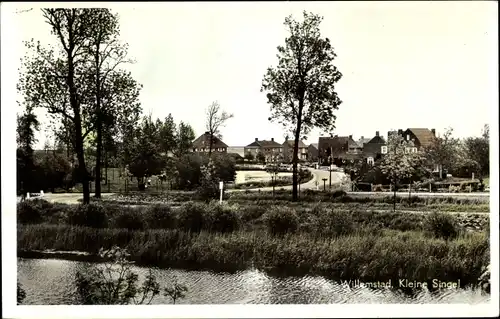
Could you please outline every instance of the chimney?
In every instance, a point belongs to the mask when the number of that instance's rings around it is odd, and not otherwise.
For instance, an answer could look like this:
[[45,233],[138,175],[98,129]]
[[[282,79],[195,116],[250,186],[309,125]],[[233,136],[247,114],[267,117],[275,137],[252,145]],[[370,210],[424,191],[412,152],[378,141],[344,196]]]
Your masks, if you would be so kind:
[[206,130],[205,135],[209,135],[211,134],[207,131]]
[[379,131],[376,131],[376,136],[379,136]]
[[432,129],[431,130],[432,133],[435,137],[436,133],[436,132],[434,128]]
[[274,138],[271,138],[271,141],[274,142]]
[[352,135],[349,135],[349,139],[352,139]]
[[364,136],[361,136],[360,140],[363,141],[364,140]]
[[337,134],[333,137],[337,138],[339,136]]
[[258,138],[255,138],[256,143],[258,140]]

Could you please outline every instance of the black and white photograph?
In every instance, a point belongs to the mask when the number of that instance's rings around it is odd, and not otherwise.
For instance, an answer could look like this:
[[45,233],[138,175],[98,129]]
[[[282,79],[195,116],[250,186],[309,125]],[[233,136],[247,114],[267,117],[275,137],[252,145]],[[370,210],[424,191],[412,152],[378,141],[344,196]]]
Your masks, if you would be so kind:
[[493,1],[459,1],[185,2],[1,2],[2,306],[6,318],[328,317],[499,316],[498,229],[498,3]]

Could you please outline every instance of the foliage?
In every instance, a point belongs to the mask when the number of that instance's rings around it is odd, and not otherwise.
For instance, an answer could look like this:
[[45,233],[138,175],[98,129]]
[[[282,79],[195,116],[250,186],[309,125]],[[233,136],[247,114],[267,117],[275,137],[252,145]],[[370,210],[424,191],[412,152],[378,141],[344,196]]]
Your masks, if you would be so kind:
[[114,218],[114,226],[117,228],[122,228],[130,230],[137,230],[144,229],[146,225],[145,226],[144,218],[140,212],[135,209],[130,210],[122,211]]
[[176,185],[177,189],[188,190],[192,190],[196,188],[200,185],[201,176],[201,172],[202,158],[196,154],[192,153],[190,154],[186,154],[177,160],[175,164],[176,173]]
[[449,127],[444,133],[442,137],[437,137],[433,139],[433,143],[431,145],[426,151],[426,156],[432,169],[432,165],[439,165],[439,170],[440,178],[442,178],[443,168],[446,168],[450,170],[455,168],[458,163],[459,159],[458,155],[459,153],[460,142],[459,139],[452,137],[453,129]]
[[[430,277],[446,281],[461,280],[462,285],[475,284],[482,272],[482,268],[490,263],[489,238],[485,232],[466,233],[452,240],[447,240],[431,237],[422,231],[401,231],[386,229],[371,233],[369,229],[358,231],[348,236],[340,236],[336,238],[327,238],[298,233],[280,237],[261,232],[243,230],[233,233],[190,233],[177,230],[158,230],[132,231],[116,229],[96,229],[43,224],[22,226],[18,228],[18,246],[20,250],[37,249],[89,250],[98,247],[125,244],[134,260],[140,260],[145,264],[164,267],[181,267],[186,266],[223,271],[243,270],[252,268],[284,275],[323,275],[333,279],[341,279],[358,278],[363,281],[385,280],[403,277],[409,280],[424,281]],[[386,216],[388,220],[393,216]]]
[[36,175],[36,166],[34,162],[33,150],[33,146],[36,141],[35,135],[35,131],[39,130],[40,124],[36,116],[33,112],[31,108],[27,108],[24,114],[17,116],[17,139],[16,137],[17,145],[16,155],[17,173],[17,191],[20,192],[32,191],[34,187],[33,183]]
[[265,163],[266,161],[265,155],[261,152],[258,152],[256,155],[256,160],[261,163]]
[[297,214],[294,210],[287,207],[273,207],[267,215],[266,222],[269,232],[275,235],[283,235],[287,233],[292,233],[296,231],[298,227],[299,223]]
[[107,261],[101,265],[92,265],[85,271],[78,271],[76,274],[77,291],[83,304],[88,305],[107,305],[150,304],[153,299],[160,293],[160,286],[155,277],[150,269],[145,280],[141,286],[137,288],[138,275],[131,270],[132,262],[126,259],[131,255],[124,249],[115,246],[108,250],[99,250],[99,256]]
[[198,192],[201,198],[208,201],[217,197],[219,193],[219,179],[217,175],[216,168],[212,160],[210,158],[209,162],[201,167],[201,176],[200,185],[198,189]]
[[381,172],[387,175],[394,190],[394,211],[395,209],[396,193],[397,187],[402,180],[406,179],[410,179],[419,171],[423,170],[425,158],[422,153],[416,152],[410,152],[407,150],[414,146],[411,142],[405,141],[401,135],[397,134],[390,134],[388,138],[387,148],[388,150],[382,159],[379,165]]
[[[84,139],[91,131],[89,127],[92,121],[87,121],[94,112],[94,102],[89,98],[90,94],[87,68],[88,56],[85,50],[88,44],[94,26],[92,17],[102,9],[42,9],[42,13],[51,30],[51,34],[57,37],[58,43],[58,48],[45,48],[33,40],[25,44],[33,55],[24,57],[18,89],[19,93],[23,96],[25,105],[29,107],[37,107],[46,109],[48,113],[67,120],[75,137],[71,139],[74,143],[74,147],[83,177],[86,170],[84,154]],[[84,203],[89,203],[90,197],[88,184],[84,181],[83,186]]]
[[160,175],[165,165],[165,159],[160,152],[162,151],[159,142],[160,138],[159,125],[160,124],[159,119],[155,124],[150,115],[143,118],[141,125],[135,130],[134,139],[127,141],[128,147],[126,159],[130,173],[137,178],[139,185],[144,183],[144,178],[154,175]]
[[171,298],[174,305],[176,302],[176,300],[180,299],[185,298],[185,294],[188,290],[186,286],[178,282],[177,278],[174,278],[173,283],[169,286],[164,288],[164,295]]
[[240,226],[240,219],[238,215],[234,210],[229,207],[220,204],[216,202],[211,202],[208,207],[208,213],[206,219],[207,230],[213,232],[218,232],[222,233],[237,231]]
[[206,122],[205,126],[206,130],[209,134],[209,158],[212,153],[212,149],[214,141],[214,136],[222,140],[222,136],[220,130],[225,124],[228,120],[234,117],[234,115],[230,114],[225,111],[221,110],[219,102],[215,101],[214,100],[206,110]]
[[344,235],[349,235],[355,230],[352,213],[350,212],[345,212],[334,210],[326,210],[321,213],[319,217],[318,224],[318,233],[322,236],[333,237]]
[[108,218],[106,212],[104,208],[101,204],[91,203],[89,204],[78,205],[69,211],[67,218],[68,218],[68,223],[71,225],[85,226],[95,228],[103,228],[108,226]]
[[479,178],[482,180],[483,177],[489,175],[490,158],[489,153],[489,126],[485,125],[482,136],[480,137],[470,137],[464,140],[464,144],[465,152],[467,160],[466,165],[472,168],[473,171],[477,172]]
[[191,148],[193,140],[195,139],[195,135],[194,131],[190,125],[186,123],[180,122],[177,129],[176,140],[176,148],[174,153],[177,158],[181,158],[183,156],[188,153]]
[[178,219],[178,224],[180,228],[186,231],[197,232],[201,231],[205,227],[206,221],[205,211],[205,206],[202,204],[194,202],[187,202],[179,208]]
[[146,208],[145,216],[146,222],[149,229],[154,229],[161,228],[165,229],[170,228],[174,228],[176,225],[176,218],[172,211],[171,207],[167,205],[156,204],[150,206]]
[[427,218],[427,229],[433,233],[436,238],[452,239],[457,237],[459,233],[458,228],[456,221],[452,215],[444,213],[430,213]]
[[42,216],[44,212],[41,206],[36,203],[37,202],[31,201],[25,201],[17,204],[17,219],[19,223],[26,224],[34,224],[42,222]]
[[26,296],[26,293],[19,281],[17,281],[17,304],[22,304]]
[[[315,127],[325,130],[331,130],[335,128],[335,117],[333,113],[342,102],[335,91],[335,83],[339,81],[342,75],[333,64],[336,55],[329,39],[321,38],[319,26],[323,18],[315,14],[303,12],[303,22],[297,22],[290,16],[285,19],[285,24],[290,34],[285,40],[285,46],[278,46],[278,64],[275,68],[269,67],[263,79],[261,91],[267,92],[267,100],[271,107],[271,115],[270,120],[279,122],[289,131],[293,132],[295,143],[293,153],[294,173],[297,167],[298,155],[298,140]],[[295,177],[293,185],[293,199],[297,200],[297,181]]]

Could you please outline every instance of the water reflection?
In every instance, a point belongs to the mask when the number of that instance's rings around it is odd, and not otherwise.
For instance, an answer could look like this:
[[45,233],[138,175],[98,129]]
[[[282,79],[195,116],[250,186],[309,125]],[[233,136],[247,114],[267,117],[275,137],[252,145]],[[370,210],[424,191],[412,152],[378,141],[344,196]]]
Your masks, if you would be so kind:
[[[189,288],[185,298],[176,302],[182,304],[298,304],[341,303],[482,303],[490,301],[490,295],[482,293],[480,290],[462,289],[443,290],[430,292],[426,289],[411,292],[384,288],[350,287],[346,285],[317,276],[291,277],[274,278],[258,270],[248,270],[231,274],[206,271],[189,271],[173,269],[153,269],[153,272],[162,286],[168,284],[175,277]],[[48,305],[63,304],[77,304],[78,302],[74,280],[76,271],[89,267],[90,263],[52,259],[26,259],[18,258],[18,277],[27,294],[24,304],[44,304]],[[160,296],[154,300],[152,304],[168,304],[172,302],[168,297]],[[148,268],[134,267],[141,281],[147,275]]]

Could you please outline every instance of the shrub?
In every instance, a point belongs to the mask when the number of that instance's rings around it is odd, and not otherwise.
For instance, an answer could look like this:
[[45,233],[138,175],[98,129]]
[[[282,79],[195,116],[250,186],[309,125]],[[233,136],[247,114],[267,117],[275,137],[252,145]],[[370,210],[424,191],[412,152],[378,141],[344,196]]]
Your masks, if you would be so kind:
[[454,217],[450,214],[433,212],[428,215],[426,222],[427,229],[433,233],[436,238],[452,239],[458,236],[458,226]]
[[246,206],[244,207],[240,210],[241,220],[246,222],[259,219],[261,216],[265,214],[265,208],[262,206],[258,205],[252,206],[254,205],[250,206]]
[[99,255],[106,260],[105,266],[92,265],[83,272],[77,271],[76,276],[77,292],[81,302],[87,305],[103,305],[150,304],[153,299],[160,293],[160,286],[150,269],[149,272],[141,286],[137,287],[138,275],[131,270],[131,262],[126,259],[129,255],[127,251],[118,247],[114,247],[109,250],[100,250]]
[[380,184],[375,185],[373,187],[373,191],[376,192],[382,192],[383,190],[383,186]]
[[332,198],[336,199],[345,197],[348,194],[343,190],[337,190],[333,192],[331,196]]
[[150,229],[162,229],[175,228],[176,222],[176,218],[170,206],[166,205],[156,204],[148,207],[145,213],[145,219],[146,223]]
[[318,234],[329,237],[334,236],[334,237],[343,235],[347,235],[353,233],[355,229],[354,225],[353,216],[352,212],[348,212],[335,210],[330,210],[328,211],[324,211],[320,213],[318,221]]
[[239,217],[234,210],[229,207],[213,202],[208,206],[209,210],[206,217],[206,221],[205,226],[208,231],[225,233],[234,231],[238,229],[240,225],[240,221]]
[[197,232],[201,231],[204,226],[205,222],[205,215],[208,207],[204,204],[193,202],[189,202],[181,206],[178,216],[178,224],[180,228],[186,231]]
[[296,213],[293,209],[285,207],[275,206],[271,210],[268,214],[266,220],[267,226],[269,232],[275,235],[282,235],[286,233],[292,233],[296,231],[298,227],[299,223],[298,217]]
[[107,227],[108,223],[107,215],[102,205],[95,203],[90,203],[92,204],[79,205],[69,211],[67,218],[70,225],[76,225],[89,227],[96,228],[102,228]]
[[43,210],[41,206],[34,202],[30,201],[25,201],[17,204],[17,214],[18,222],[25,224],[34,224],[42,222],[42,218]]
[[114,226],[117,228],[122,228],[132,230],[139,230],[144,229],[145,225],[144,218],[138,210],[134,209],[130,209],[122,212],[117,215],[114,219]]

